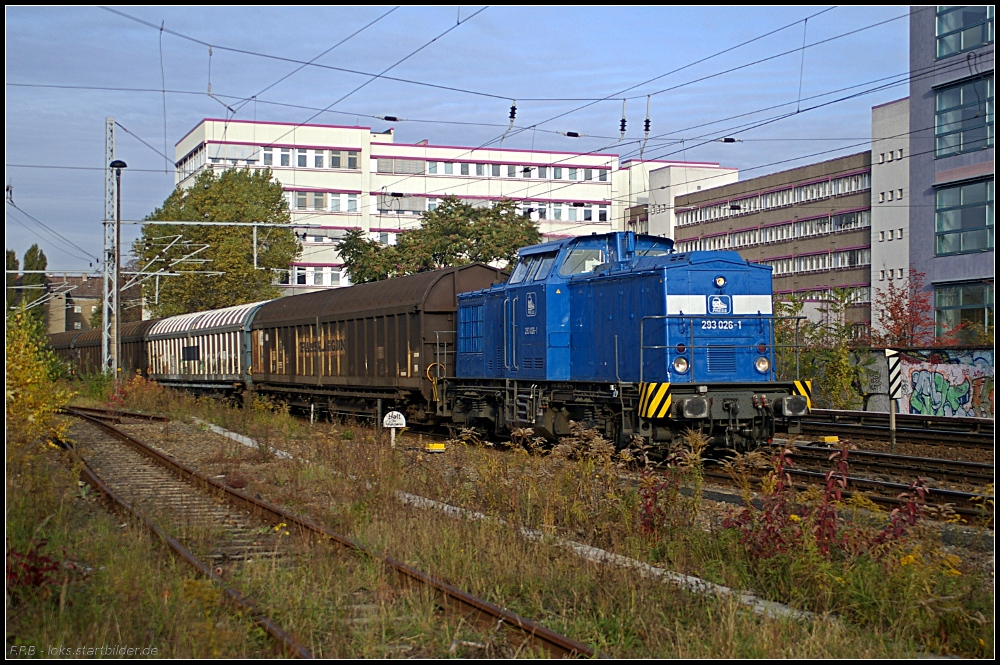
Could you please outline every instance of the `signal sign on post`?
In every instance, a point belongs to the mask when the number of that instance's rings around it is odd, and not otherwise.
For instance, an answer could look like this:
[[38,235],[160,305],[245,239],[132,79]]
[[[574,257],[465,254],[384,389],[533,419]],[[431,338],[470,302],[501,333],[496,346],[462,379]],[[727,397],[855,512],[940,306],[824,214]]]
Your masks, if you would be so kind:
[[896,435],[896,400],[901,394],[901,357],[899,351],[886,348],[885,353],[888,364],[888,386],[890,425],[890,433],[891,451],[895,453]]
[[888,376],[889,382],[888,393],[891,400],[897,399],[900,395],[901,389],[901,357],[898,350],[886,349],[885,353],[888,363]]
[[391,447],[395,447],[396,430],[399,429],[405,428],[406,424],[405,418],[403,414],[397,411],[390,411],[385,416],[383,420],[383,428],[391,428]]

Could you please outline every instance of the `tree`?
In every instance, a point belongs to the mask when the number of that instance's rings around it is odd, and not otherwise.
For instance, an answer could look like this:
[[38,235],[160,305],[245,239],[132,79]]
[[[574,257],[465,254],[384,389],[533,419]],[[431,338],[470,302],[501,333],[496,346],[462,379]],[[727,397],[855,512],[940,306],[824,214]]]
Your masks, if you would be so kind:
[[[229,169],[218,175],[212,170],[203,170],[189,188],[178,188],[146,219],[150,221],[206,221],[204,226],[143,225],[141,236],[132,247],[138,264],[146,272],[161,270],[179,272],[201,270],[219,271],[222,275],[203,275],[193,274],[157,278],[151,278],[143,283],[143,292],[155,316],[168,316],[220,308],[278,297],[280,293],[274,285],[276,275],[286,270],[301,250],[292,230],[273,227],[258,229],[257,270],[254,266],[253,230],[249,227],[215,226],[212,222],[254,222],[276,224],[290,224],[288,206],[281,185],[273,179],[270,170]],[[170,245],[179,236],[182,240]]]
[[[46,283],[46,276],[44,272],[47,268],[47,257],[37,244],[33,244],[25,253],[22,263],[24,273],[20,277],[21,289],[21,302],[29,305],[34,301],[44,296]],[[27,316],[38,322],[45,322],[46,307],[36,306],[27,310]],[[44,271],[42,272],[29,272],[27,271]]]
[[885,290],[877,289],[873,302],[874,325],[872,335],[873,344],[877,346],[892,347],[917,347],[934,345],[935,339],[934,312],[931,293],[924,288],[925,274],[910,268],[908,280],[904,283],[899,280],[890,281]]
[[6,307],[9,309],[15,306],[18,299],[17,285],[18,281],[18,273],[10,271],[20,271],[20,263],[14,250],[6,249],[5,252],[6,278]]
[[520,248],[539,243],[541,236],[536,225],[518,212],[514,201],[506,199],[489,208],[477,208],[449,196],[434,210],[424,214],[421,228],[400,233],[395,246],[385,246],[367,238],[363,230],[350,231],[338,247],[352,283],[362,283],[452,266],[459,266],[474,262],[513,262]]

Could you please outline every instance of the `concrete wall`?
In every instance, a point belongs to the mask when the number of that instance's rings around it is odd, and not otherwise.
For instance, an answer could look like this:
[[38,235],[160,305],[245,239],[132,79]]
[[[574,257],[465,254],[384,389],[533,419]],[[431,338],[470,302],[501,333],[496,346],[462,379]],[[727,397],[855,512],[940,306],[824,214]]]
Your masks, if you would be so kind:
[[[994,395],[995,352],[991,347],[978,348],[926,349],[910,349],[902,352],[902,396],[896,400],[898,413],[993,418],[995,414]],[[867,381],[864,392],[873,393],[866,410],[885,412],[889,410],[886,392],[888,381],[888,365],[883,350],[872,350],[871,355],[858,359],[866,369]]]

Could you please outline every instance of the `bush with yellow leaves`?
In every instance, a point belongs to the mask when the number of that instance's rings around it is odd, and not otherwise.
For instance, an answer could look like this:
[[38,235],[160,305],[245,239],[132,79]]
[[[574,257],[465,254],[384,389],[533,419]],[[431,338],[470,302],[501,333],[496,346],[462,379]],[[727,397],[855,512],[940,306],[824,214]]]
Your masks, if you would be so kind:
[[8,313],[6,321],[6,430],[8,445],[8,461],[14,447],[37,443],[64,437],[65,425],[61,424],[54,418],[54,413],[68,401],[71,393],[57,387],[54,381],[57,364],[53,353],[46,345],[40,323],[34,320],[23,310]]

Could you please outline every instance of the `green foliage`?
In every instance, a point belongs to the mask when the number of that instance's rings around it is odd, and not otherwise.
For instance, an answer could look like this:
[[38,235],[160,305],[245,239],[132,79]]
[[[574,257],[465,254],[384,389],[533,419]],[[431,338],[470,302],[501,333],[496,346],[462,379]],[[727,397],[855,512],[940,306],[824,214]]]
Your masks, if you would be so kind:
[[[155,316],[169,316],[254,302],[279,296],[279,291],[274,285],[275,277],[285,271],[301,250],[291,229],[265,228],[258,231],[257,256],[258,270],[253,267],[253,230],[247,227],[215,226],[209,223],[203,226],[146,225],[142,229],[142,235],[133,246],[133,253],[146,271],[171,269],[177,271],[209,270],[222,272],[222,275],[186,275],[160,278],[158,299],[154,279],[143,283],[144,294]],[[203,171],[189,189],[178,188],[146,219],[154,221],[254,222],[289,225],[290,217],[281,185],[273,179],[270,170],[229,169],[218,175],[212,170]],[[203,244],[209,246],[186,261],[173,264]],[[176,235],[183,239],[167,250],[167,246]]]
[[6,277],[6,288],[5,301],[8,308],[12,307],[16,304],[17,294],[16,288],[18,275],[8,271],[16,271],[20,269],[20,264],[15,251],[10,249],[5,249],[5,255]]
[[425,271],[477,262],[513,262],[520,248],[538,243],[541,237],[535,224],[517,212],[514,202],[506,199],[489,208],[477,208],[450,197],[443,200],[437,208],[423,216],[421,228],[399,233],[396,246],[384,246],[367,238],[364,231],[350,231],[338,247],[353,283],[363,283]]
[[[840,409],[858,408],[862,403],[861,386],[866,385],[864,371],[875,360],[871,355],[861,352],[867,348],[867,338],[858,334],[859,328],[851,316],[854,299],[854,289],[834,289],[819,307],[821,321],[784,319],[775,322],[776,362],[778,380],[808,379],[813,381],[815,406]],[[774,310],[777,317],[803,317],[804,302],[795,296],[782,296],[782,300],[775,299]]]

